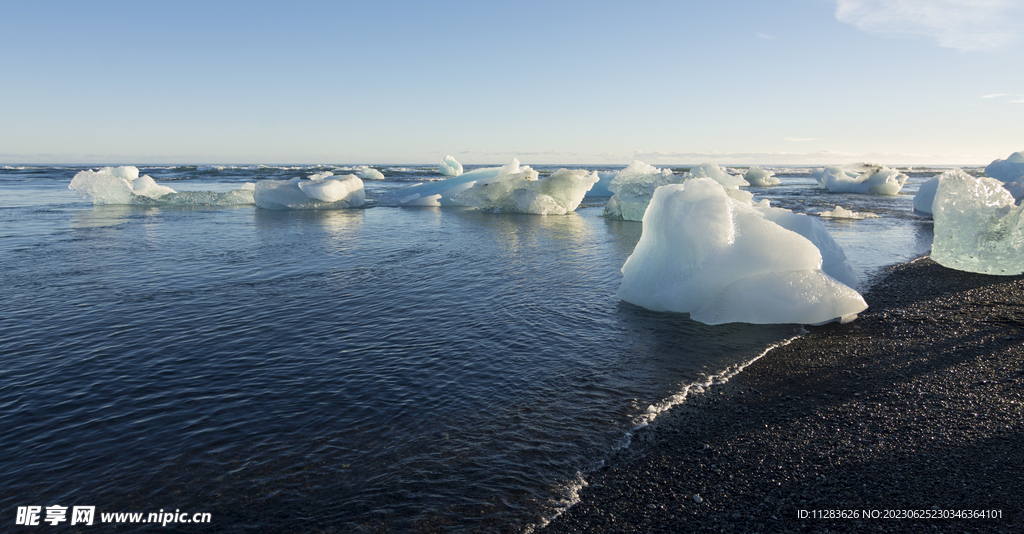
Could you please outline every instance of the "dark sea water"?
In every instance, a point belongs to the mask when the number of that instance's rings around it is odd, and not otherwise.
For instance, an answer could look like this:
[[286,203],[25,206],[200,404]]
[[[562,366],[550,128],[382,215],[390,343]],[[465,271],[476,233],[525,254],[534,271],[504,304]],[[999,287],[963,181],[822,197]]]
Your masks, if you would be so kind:
[[[603,219],[604,198],[588,198],[575,214],[560,216],[494,214],[461,208],[375,208],[380,192],[437,177],[435,167],[384,167],[384,182],[366,182],[368,208],[337,211],[277,212],[252,207],[92,206],[66,187],[79,168],[32,167],[0,169],[0,500],[0,531],[54,528],[15,526],[17,507],[96,506],[96,523],[105,512],[209,512],[211,525],[169,524],[160,531],[317,532],[523,532],[572,503],[582,475],[629,442],[631,431],[680,399],[691,385],[723,379],[772,345],[799,334],[798,326],[702,325],[684,315],[653,313],[616,299],[621,268],[640,236],[642,224]],[[778,170],[784,186],[750,190],[778,206],[812,214],[835,205],[880,214],[881,219],[825,222],[866,284],[879,267],[926,253],[931,241],[930,221],[909,213],[914,189],[937,171],[921,171],[899,197],[836,195],[815,188],[805,169]],[[307,176],[317,168],[139,168],[174,189],[226,191],[257,179]],[[115,531],[154,531],[155,525],[122,523]],[[108,525],[80,528],[84,532],[110,531]]]

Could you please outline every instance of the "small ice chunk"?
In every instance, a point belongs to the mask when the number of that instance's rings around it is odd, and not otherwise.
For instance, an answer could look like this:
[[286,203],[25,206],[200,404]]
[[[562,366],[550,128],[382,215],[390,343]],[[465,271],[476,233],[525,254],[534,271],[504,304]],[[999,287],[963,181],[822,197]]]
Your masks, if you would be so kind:
[[692,168],[685,175],[685,179],[708,178],[712,178],[726,188],[735,188],[749,186],[750,184],[742,177],[727,173],[716,164],[706,162]]
[[623,279],[618,292],[619,298],[651,310],[689,313],[692,319],[709,324],[737,322],[817,324],[834,320],[850,321],[867,306],[861,296],[854,290],[821,271],[822,255],[811,241],[771,221],[760,211],[749,204],[730,198],[722,185],[711,179],[703,178],[657,188],[643,219],[643,231],[637,246],[622,268]]
[[986,175],[1004,182],[1020,182],[1024,181],[1024,152],[1015,152],[1005,159],[998,159],[990,163],[985,170]]
[[836,205],[833,211],[824,211],[820,213],[820,217],[829,218],[842,219],[861,220],[867,218],[878,218],[879,216],[873,213],[863,212],[856,212],[843,208],[840,206]]
[[385,178],[383,174],[378,170],[371,167],[365,167],[359,174],[359,178],[366,180],[384,180]]
[[463,167],[452,155],[448,155],[440,162],[439,171],[441,175],[455,177],[463,174]]
[[826,167],[813,172],[812,176],[818,181],[820,187],[835,193],[854,193],[884,195],[898,195],[908,177],[897,170],[878,165],[868,164],[854,164],[852,165]]
[[542,179],[538,178],[539,174],[528,166],[521,166],[518,160],[513,159],[512,163],[501,168],[497,176],[489,179],[479,181],[454,196],[454,201],[459,204],[496,212],[528,213],[546,215],[562,215],[574,211],[582,201],[586,193],[599,179],[598,174],[580,170],[561,169]]
[[756,167],[750,167],[744,175],[744,179],[752,186],[763,187],[772,186],[781,184],[781,180],[775,176],[773,172],[754,166]]
[[999,275],[1014,275],[1024,273],[1024,206],[1016,206],[1014,197],[1003,187],[1003,183],[993,178],[977,178],[957,169],[940,175],[933,205],[934,235],[931,258],[940,264],[953,269],[972,272]]
[[285,210],[334,209],[351,208],[361,206],[366,198],[362,180],[353,174],[341,177],[318,180],[304,180],[297,178],[290,180],[262,180],[256,183],[254,191],[254,200],[257,206],[264,209]]
[[913,207],[914,211],[926,214],[931,215],[933,211],[933,205],[939,181],[940,176],[935,176],[922,184],[915,195],[913,202]]

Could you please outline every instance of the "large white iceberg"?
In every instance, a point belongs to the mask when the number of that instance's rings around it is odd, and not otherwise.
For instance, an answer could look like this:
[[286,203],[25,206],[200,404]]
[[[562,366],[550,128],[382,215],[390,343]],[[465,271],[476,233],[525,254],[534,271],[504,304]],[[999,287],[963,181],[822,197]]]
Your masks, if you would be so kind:
[[826,167],[813,172],[812,176],[818,181],[820,187],[835,193],[854,193],[884,195],[897,195],[905,183],[908,177],[897,170],[878,165],[868,164],[853,164],[851,165]]
[[796,233],[807,239],[818,248],[822,261],[821,270],[833,278],[850,287],[857,287],[859,279],[847,262],[846,256],[840,245],[834,241],[831,235],[820,220],[805,214],[799,214],[783,208],[773,208],[767,205],[767,201],[752,206],[763,214],[765,218],[786,229]]
[[194,191],[178,192],[169,187],[157,184],[153,178],[147,175],[139,176],[139,169],[133,166],[106,167],[96,171],[86,170],[78,172],[74,177],[68,187],[76,192],[80,199],[92,198],[95,205],[217,205],[224,206],[254,204],[252,184],[246,184],[240,189],[222,193],[207,191]]
[[752,195],[737,188],[750,184],[743,178],[726,173],[714,163],[704,163],[690,169],[687,173],[676,175],[669,169],[660,169],[639,161],[634,161],[615,176],[607,187],[613,194],[605,208],[604,217],[636,221],[641,221],[655,190],[661,186],[699,178],[710,178],[724,186],[729,195],[740,200],[750,200]]
[[834,320],[850,321],[868,306],[857,292],[821,271],[822,257],[818,247],[805,238],[776,224],[749,203],[731,198],[722,185],[710,179],[693,179],[680,184],[665,185],[656,190],[643,218],[643,233],[634,251],[622,268],[623,280],[618,292],[619,298],[651,310],[689,313],[692,319],[709,324],[736,322],[817,324]]
[[986,175],[1004,182],[1020,182],[1024,181],[1024,152],[1015,152],[1005,159],[998,159],[990,163],[985,170]]
[[365,194],[362,180],[354,174],[335,178],[319,174],[311,176],[309,181],[297,177],[291,180],[261,180],[255,184],[254,199],[257,207],[276,210],[346,209],[362,206],[365,200]]
[[549,215],[562,215],[574,211],[582,201],[586,193],[599,179],[598,175],[584,170],[561,169],[544,178],[538,178],[539,174],[528,166],[521,166],[518,160],[513,159],[512,163],[502,167],[497,175],[492,178],[477,181],[469,187],[457,193],[453,199],[455,203],[495,212],[507,212]]
[[750,167],[744,175],[744,178],[750,185],[758,187],[764,187],[777,185],[781,185],[781,180],[775,176],[773,172],[754,166],[755,167]]
[[439,167],[439,171],[442,175],[455,177],[460,175],[464,172],[462,164],[458,162],[455,158],[448,154],[440,163]]
[[940,174],[933,204],[934,236],[931,256],[933,260],[949,268],[972,272],[1002,275],[1014,275],[1024,273],[1024,206],[1016,206],[1014,197],[1003,187],[1003,183],[993,178],[975,178],[957,169]]

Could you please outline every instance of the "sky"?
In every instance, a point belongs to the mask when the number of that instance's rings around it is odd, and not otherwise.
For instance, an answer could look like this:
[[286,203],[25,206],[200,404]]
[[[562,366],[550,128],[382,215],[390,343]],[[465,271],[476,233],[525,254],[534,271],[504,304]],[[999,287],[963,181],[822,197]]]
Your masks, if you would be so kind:
[[889,164],[981,165],[1024,148],[1024,0],[918,0],[514,1],[200,1],[93,2],[0,0],[0,163],[150,164],[155,163],[431,164],[449,154],[465,164],[503,164],[515,157],[527,164],[626,164],[635,159],[654,164],[836,164],[861,161]]

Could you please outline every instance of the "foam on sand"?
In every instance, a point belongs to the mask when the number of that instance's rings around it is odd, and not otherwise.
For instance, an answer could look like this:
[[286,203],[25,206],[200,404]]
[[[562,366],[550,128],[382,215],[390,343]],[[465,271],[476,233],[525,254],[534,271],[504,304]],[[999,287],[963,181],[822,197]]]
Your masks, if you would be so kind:
[[652,310],[689,313],[692,319],[709,324],[736,322],[817,324],[834,320],[850,321],[868,306],[858,293],[823,272],[821,252],[811,241],[774,223],[751,204],[731,198],[722,185],[711,179],[703,178],[657,188],[643,219],[643,233],[634,251],[622,268],[623,280],[618,292],[618,298]]
[[957,169],[940,175],[933,205],[934,237],[931,256],[934,261],[948,268],[971,272],[1000,275],[1014,275],[1024,273],[1024,206],[1016,206],[1014,196],[1003,187],[1004,183],[992,178],[977,178]]
[[464,173],[462,164],[457,161],[451,155],[447,155],[444,159],[440,161],[439,167],[439,171],[441,175],[456,177]]
[[454,203],[494,212],[525,213],[545,215],[563,215],[575,210],[582,201],[586,193],[599,179],[598,174],[582,170],[561,169],[542,179],[538,178],[539,174],[528,166],[521,166],[518,160],[513,159],[512,163],[502,167],[496,177],[476,181],[472,186],[461,191],[454,196]]
[[86,199],[91,197],[95,205],[145,205],[188,206],[199,205],[226,206],[254,204],[253,184],[246,184],[240,189],[222,193],[207,191],[196,192],[192,191],[178,192],[169,187],[158,184],[148,175],[139,176],[139,169],[133,166],[106,167],[96,171],[88,170],[77,172],[68,187],[76,192],[79,198]]
[[304,180],[300,178],[289,180],[261,180],[255,184],[254,199],[258,208],[281,210],[344,209],[362,206],[365,200],[365,194],[362,180],[353,174],[336,178],[324,177],[315,174],[319,179]]
[[812,176],[818,181],[820,187],[835,193],[854,193],[884,195],[897,195],[905,183],[908,177],[897,170],[878,165],[862,163],[849,165],[826,167],[813,172]]

